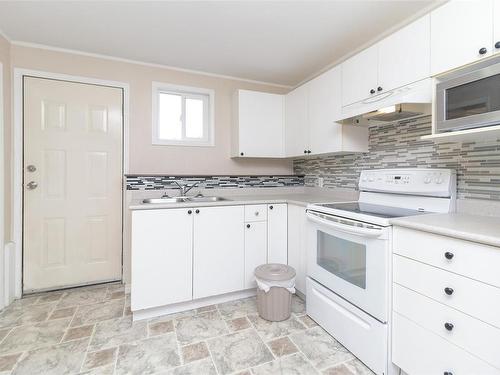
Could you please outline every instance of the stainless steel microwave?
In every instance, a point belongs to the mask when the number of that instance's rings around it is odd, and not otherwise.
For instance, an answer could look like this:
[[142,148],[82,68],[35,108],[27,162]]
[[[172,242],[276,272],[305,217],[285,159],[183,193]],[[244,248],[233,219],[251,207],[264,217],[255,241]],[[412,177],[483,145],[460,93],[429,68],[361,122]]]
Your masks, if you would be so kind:
[[447,74],[437,77],[435,89],[435,131],[439,133],[498,125],[500,124],[500,55],[456,70]]

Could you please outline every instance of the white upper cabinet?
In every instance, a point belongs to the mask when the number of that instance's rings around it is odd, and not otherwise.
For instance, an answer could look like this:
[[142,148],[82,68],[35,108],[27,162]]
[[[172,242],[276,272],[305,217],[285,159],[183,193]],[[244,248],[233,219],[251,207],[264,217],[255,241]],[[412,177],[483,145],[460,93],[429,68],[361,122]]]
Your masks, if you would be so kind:
[[494,1],[494,8],[493,13],[494,25],[493,23],[494,31],[493,42],[494,44],[493,49],[493,53],[500,53],[500,1],[496,0],[498,1]]
[[378,44],[377,44],[362,51],[341,64],[342,72],[342,105],[348,105],[362,100],[377,93],[378,81]]
[[366,49],[342,63],[342,105],[346,106],[372,98],[376,100],[377,95],[386,93],[391,90],[398,88],[429,77],[430,73],[430,16],[426,15],[389,36],[373,46]]
[[287,94],[285,102],[285,145],[287,157],[296,157],[306,155],[313,155],[346,152],[367,152],[368,133],[366,128],[355,128],[337,123],[341,115],[341,68],[337,66]]
[[[433,76],[438,74],[475,61],[491,54],[494,47],[493,38],[493,0],[465,1],[453,0],[434,10],[431,14],[431,69]],[[497,16],[496,24],[500,23]]]
[[305,84],[288,93],[285,97],[285,155],[288,157],[304,154],[307,150],[309,140],[308,119],[308,85]]
[[382,87],[383,91],[391,90],[430,77],[430,15],[426,15],[386,38],[379,43],[378,74],[378,83],[377,88]]
[[283,137],[284,129],[284,96],[282,95],[246,90],[238,90],[235,94],[233,108],[233,157],[284,157],[284,141]]
[[335,149],[340,149],[342,140],[342,125],[333,122],[341,116],[341,70],[339,65],[325,73],[309,82],[309,122],[309,149],[316,154],[328,153]]

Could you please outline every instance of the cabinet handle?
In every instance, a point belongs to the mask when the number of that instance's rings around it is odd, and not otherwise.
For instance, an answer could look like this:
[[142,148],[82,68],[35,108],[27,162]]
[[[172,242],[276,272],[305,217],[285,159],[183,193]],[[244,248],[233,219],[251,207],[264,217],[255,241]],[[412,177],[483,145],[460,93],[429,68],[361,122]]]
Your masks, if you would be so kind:
[[308,150],[307,153],[310,154],[311,152],[311,150]]
[[192,214],[192,210],[188,210],[187,212],[190,216]]
[[484,47],[483,47],[479,49],[479,54],[482,55],[483,55],[487,53],[487,49]]
[[452,252],[445,252],[444,257],[445,255],[445,258],[449,260],[453,259],[454,255]]
[[497,41],[494,46],[495,46],[496,49],[500,49],[500,41]]
[[452,295],[454,291],[454,289],[449,287],[445,287],[444,290],[447,295]]
[[246,227],[249,228],[252,226],[249,224],[247,224]]
[[375,89],[371,89],[370,92],[370,94],[374,94],[375,93]]
[[242,156],[244,156],[244,153],[242,152],[239,154]]
[[199,214],[200,212],[199,208],[198,210],[197,208],[195,211],[196,214]]
[[383,90],[383,89],[380,85],[377,89],[378,92],[379,90],[379,92]]
[[453,373],[448,371],[446,371],[442,374],[445,375],[453,375]]
[[270,207],[269,205],[269,209],[272,210],[273,208],[272,204]]
[[454,327],[455,326],[451,323],[447,322],[444,325],[444,326],[448,331],[452,331]]
[[255,216],[259,216],[259,211],[256,211],[255,214]]
[[304,154],[307,154],[307,150],[304,150]]

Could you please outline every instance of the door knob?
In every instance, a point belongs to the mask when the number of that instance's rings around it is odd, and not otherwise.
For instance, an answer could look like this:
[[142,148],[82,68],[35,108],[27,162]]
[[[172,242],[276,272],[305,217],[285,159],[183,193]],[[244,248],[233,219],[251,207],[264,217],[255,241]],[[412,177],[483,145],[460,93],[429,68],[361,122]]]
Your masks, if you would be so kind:
[[30,182],[26,185],[29,190],[31,190],[36,189],[38,185],[35,181],[32,181]]

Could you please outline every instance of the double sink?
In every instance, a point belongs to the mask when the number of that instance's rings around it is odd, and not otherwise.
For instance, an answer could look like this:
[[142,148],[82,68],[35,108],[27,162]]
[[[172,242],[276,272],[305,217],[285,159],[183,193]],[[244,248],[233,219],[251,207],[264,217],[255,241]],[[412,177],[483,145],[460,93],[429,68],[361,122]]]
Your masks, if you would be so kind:
[[172,197],[152,198],[148,198],[141,201],[146,204],[161,204],[182,203],[199,203],[210,202],[227,201],[230,200],[222,197],[214,196],[180,196],[176,197]]

